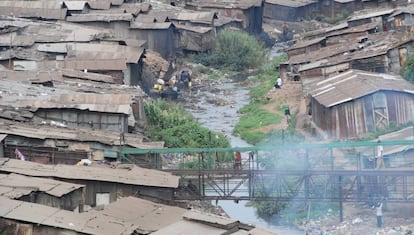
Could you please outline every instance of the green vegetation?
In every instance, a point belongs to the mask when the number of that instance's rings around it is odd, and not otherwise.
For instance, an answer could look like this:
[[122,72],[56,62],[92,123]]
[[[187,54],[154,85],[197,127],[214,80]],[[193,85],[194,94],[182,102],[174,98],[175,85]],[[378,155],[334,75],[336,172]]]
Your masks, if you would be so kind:
[[191,114],[185,111],[182,106],[176,103],[169,103],[165,101],[148,101],[144,103],[144,109],[149,122],[149,134],[153,141],[164,141],[166,147],[173,148],[197,148],[220,147],[229,147],[230,145],[227,139],[221,134],[212,132],[195,121]]
[[413,83],[414,85],[414,56],[412,56],[412,57],[408,59],[404,65],[401,70],[401,74],[403,77],[405,79],[411,83]]
[[250,90],[250,95],[251,99],[250,103],[239,111],[242,115],[239,122],[235,127],[232,134],[240,136],[244,140],[251,144],[257,144],[268,136],[265,132],[257,130],[258,128],[279,123],[283,120],[284,116],[278,115],[274,113],[271,113],[263,109],[262,106],[270,102],[266,99],[266,95],[273,87],[278,75],[276,69],[282,61],[287,59],[286,54],[273,60],[269,63],[261,67],[258,75],[253,78],[257,85]]
[[247,69],[259,67],[265,60],[266,50],[264,45],[254,37],[242,31],[228,30],[221,30],[213,41],[212,51],[201,54],[195,59],[202,64],[222,70],[239,71]]

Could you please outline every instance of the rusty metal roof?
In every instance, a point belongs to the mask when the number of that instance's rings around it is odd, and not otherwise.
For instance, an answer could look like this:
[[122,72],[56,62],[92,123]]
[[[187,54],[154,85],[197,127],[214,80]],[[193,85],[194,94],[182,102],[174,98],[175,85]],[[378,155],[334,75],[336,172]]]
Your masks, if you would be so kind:
[[242,10],[248,9],[254,7],[261,7],[262,3],[262,0],[223,0],[219,1],[215,0],[194,0],[186,3],[186,5],[191,6],[202,8],[213,8],[240,9],[244,9]]
[[171,20],[182,21],[187,21],[195,23],[200,23],[210,25],[212,25],[214,19],[216,19],[218,17],[216,13],[212,12],[182,12],[183,11],[174,14],[170,14],[169,17]]
[[217,235],[226,234],[227,230],[206,225],[207,224],[202,224],[194,222],[183,220],[181,220],[177,222],[152,233],[150,234],[153,235],[172,235],[189,234],[193,234],[196,230],[198,235]]
[[158,22],[154,23],[136,22],[131,22],[130,28],[133,29],[156,29],[154,30],[161,29],[170,29],[168,28],[175,26],[170,22]]
[[87,166],[65,165],[46,165],[33,162],[4,158],[0,158],[0,171],[38,177],[53,177],[59,179],[72,179],[98,181],[141,186],[147,186],[171,188],[178,188],[179,177],[163,171],[143,168],[133,165],[127,169],[113,168],[96,165]]
[[133,15],[130,13],[116,13],[118,14],[113,13],[109,14],[97,13],[89,13],[87,14],[73,14],[70,16],[66,17],[66,21],[71,22],[105,22],[124,21],[130,22],[133,18]]
[[[80,188],[84,187],[84,185],[69,183],[64,182],[51,179],[31,177],[11,173],[6,175],[0,174],[0,185],[3,187],[8,187],[17,190],[25,189],[30,191],[29,193],[33,191],[40,191],[53,196],[57,197],[61,197]],[[8,194],[3,196],[11,195],[9,191]],[[13,198],[19,198],[17,197],[10,197]]]
[[82,213],[78,213],[38,204],[14,200],[9,199],[5,197],[0,197],[0,217],[12,220],[22,221],[38,225],[42,225],[57,228],[65,229],[82,233],[82,234],[105,235],[129,235],[133,233],[135,226],[129,223],[99,212],[93,211]]
[[0,15],[19,17],[39,18],[48,19],[52,19],[61,20],[65,19],[66,15],[67,9],[62,8],[62,3],[57,1],[29,1],[31,2],[16,0],[18,1],[0,1]]
[[183,30],[190,31],[202,34],[204,34],[212,31],[213,29],[210,27],[195,26],[187,25],[175,24],[177,25],[175,25],[178,30]]
[[[113,77],[109,75],[100,74],[98,73],[86,72],[70,69],[64,69],[60,72],[62,72],[62,76],[68,78],[80,79],[85,80],[94,81],[108,83],[115,83]],[[1,75],[1,71],[0,73]]]
[[[110,131],[94,129],[94,130],[83,128],[74,129],[58,127],[49,123],[45,123],[40,130],[38,123],[30,124],[25,124],[13,123],[7,122],[9,123],[1,123],[0,128],[0,134],[7,134],[35,139],[45,140],[47,139],[62,140],[78,142],[93,142],[100,143],[111,146],[120,146],[120,137],[121,133],[116,131]],[[151,142],[144,142],[144,137],[139,134],[124,133],[125,145],[128,146],[143,149],[164,148],[164,142],[159,141]],[[25,110],[23,108],[22,113],[14,112],[15,115],[20,114],[23,118]],[[13,117],[14,119],[19,120],[19,117]],[[3,112],[7,110],[2,106]]]
[[319,37],[321,38],[317,38],[309,40],[301,41],[297,42],[294,46],[291,47],[287,50],[289,51],[306,47],[316,44],[317,44],[323,41],[324,40],[326,40],[326,37]]
[[7,79],[15,81],[19,81],[23,82],[25,81],[29,81],[33,83],[43,83],[49,81],[63,81],[62,73],[60,71],[52,70],[47,71],[43,70],[21,71],[7,70],[3,70],[5,71],[0,71],[0,78],[3,79]]
[[414,5],[410,4],[411,5],[400,7],[399,7],[396,9],[395,10],[389,17],[394,17],[401,14],[414,14]]
[[316,84],[310,93],[312,97],[318,101],[322,105],[329,108],[343,103],[348,102],[373,93],[383,90],[400,92],[412,94],[414,95],[414,86],[407,81],[398,76],[379,73],[374,73],[356,70],[351,70],[339,74],[330,78],[325,79],[317,83]]
[[366,10],[360,11],[359,12],[355,12],[354,15],[353,15],[346,20],[349,22],[355,21],[359,20],[372,18],[382,16],[390,15],[395,10],[393,9],[384,9],[380,10],[380,9],[374,11],[370,9]]
[[[110,35],[110,30],[66,22],[61,21],[57,22],[51,22],[33,21],[21,18],[4,17],[0,17],[0,28],[8,26],[19,27],[19,36],[13,37],[13,45],[18,45],[23,43],[28,44],[32,41],[40,43],[53,42],[88,42],[106,37]],[[4,43],[10,43],[10,35],[7,36],[9,42],[4,41]]]
[[317,50],[298,55],[292,56],[289,59],[289,63],[292,64],[300,64],[310,62],[314,62],[345,53],[357,48],[358,44],[359,43],[348,42],[350,43],[344,44],[336,44],[320,48],[321,49]]
[[150,201],[134,197],[126,197],[118,200],[104,207],[103,213],[108,214],[116,218],[136,225],[136,229],[143,234],[148,234],[155,231],[159,230],[169,225],[177,222],[181,220],[183,215],[187,210],[182,208],[171,206],[150,202]]
[[265,2],[270,4],[274,4],[291,7],[300,7],[305,6],[311,4],[317,3],[317,1],[309,0],[265,0]]

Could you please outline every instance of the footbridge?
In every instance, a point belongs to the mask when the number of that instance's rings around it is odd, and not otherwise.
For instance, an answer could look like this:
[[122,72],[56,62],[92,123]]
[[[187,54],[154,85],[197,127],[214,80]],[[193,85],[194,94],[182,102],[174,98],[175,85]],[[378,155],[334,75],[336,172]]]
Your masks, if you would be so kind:
[[[202,148],[180,149],[141,149],[125,148],[120,152],[124,161],[170,172],[175,175],[180,176],[180,186],[174,194],[176,200],[254,200],[289,201],[295,200],[308,201],[319,201],[339,202],[341,206],[343,202],[371,202],[385,199],[389,202],[414,202],[414,139],[412,140],[403,140],[376,142],[343,142],[320,144],[304,144],[235,148]],[[380,143],[384,147],[383,162],[377,159],[377,147]],[[241,162],[236,158],[240,152]]]

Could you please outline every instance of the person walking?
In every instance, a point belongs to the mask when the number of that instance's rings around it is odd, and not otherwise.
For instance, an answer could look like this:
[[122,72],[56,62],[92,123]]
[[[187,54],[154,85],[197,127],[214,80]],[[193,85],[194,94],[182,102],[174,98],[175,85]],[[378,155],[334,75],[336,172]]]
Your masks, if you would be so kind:
[[377,223],[377,227],[380,228],[382,227],[382,209],[383,203],[381,202],[380,201],[377,205],[376,209]]
[[288,126],[290,124],[291,116],[290,110],[289,106],[287,106],[284,112]]

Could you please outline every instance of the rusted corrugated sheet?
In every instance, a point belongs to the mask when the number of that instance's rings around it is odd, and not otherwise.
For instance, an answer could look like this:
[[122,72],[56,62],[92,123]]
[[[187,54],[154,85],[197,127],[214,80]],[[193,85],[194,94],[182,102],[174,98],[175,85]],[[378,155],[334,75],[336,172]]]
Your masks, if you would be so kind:
[[73,15],[67,17],[65,21],[72,22],[108,22],[121,21],[125,21],[130,22],[133,18],[132,14],[130,13],[107,14],[101,14],[103,13],[98,14],[94,13],[91,13],[87,14],[71,14]]
[[170,22],[165,22],[149,23],[135,22],[131,22],[131,24],[130,28],[133,29],[168,29],[174,25]]
[[236,9],[244,9],[242,10],[248,9],[254,7],[261,7],[262,3],[262,0],[223,0],[219,1],[215,0],[194,0],[186,3],[186,5],[191,6],[203,8],[228,8],[230,7]]
[[108,182],[141,186],[147,186],[171,188],[177,188],[179,183],[179,177],[166,172],[151,169],[141,168],[133,165],[128,169],[113,168],[101,166],[86,166],[82,167],[69,165],[45,165],[32,162],[10,159],[0,159],[1,162],[0,171],[21,174],[30,176],[53,177],[63,179],[75,179]]
[[50,179],[31,177],[16,174],[0,175],[0,184],[4,187],[9,187],[13,189],[30,189],[30,191],[38,191],[43,192],[52,196],[61,197],[78,189],[84,187],[84,185],[63,182]]
[[62,3],[55,1],[29,1],[31,2],[23,1],[0,1],[0,15],[12,16],[17,17],[41,18],[46,19],[52,19],[61,20],[65,19],[66,15],[67,9],[62,8]]
[[93,211],[82,213],[77,213],[70,211],[62,210],[55,208],[38,204],[13,200],[1,196],[0,201],[0,217],[12,220],[27,222],[31,224],[35,224],[38,227],[45,226],[53,228],[57,228],[55,233],[61,232],[65,232],[64,230],[79,232],[83,234],[106,235],[112,235],[116,234],[123,235],[128,235],[133,233],[135,225],[115,218],[102,213]]
[[183,215],[187,210],[177,207],[169,206],[161,204],[154,203],[149,201],[134,197],[126,197],[118,200],[106,206],[103,212],[123,221],[126,221],[135,224],[138,231],[140,231],[144,234],[153,232],[163,228],[169,225],[177,222],[181,220]]
[[362,12],[359,14],[353,16],[348,19],[348,22],[355,21],[359,20],[372,18],[382,16],[390,15],[394,10],[395,9],[387,9],[385,10],[374,11],[366,12]]
[[351,70],[318,82],[311,93],[313,98],[326,107],[331,107],[346,102],[359,98],[365,95],[371,94],[380,90],[385,90],[396,91],[406,93],[414,94],[414,86],[398,76],[354,70]]
[[97,73],[85,72],[80,71],[71,69],[65,69],[61,71],[63,76],[67,78],[81,79],[86,80],[101,82],[108,83],[115,83],[113,77],[108,75],[105,75]]
[[307,6],[307,5],[315,3],[315,1],[309,0],[265,0],[266,3],[277,5],[292,7],[300,7]]

